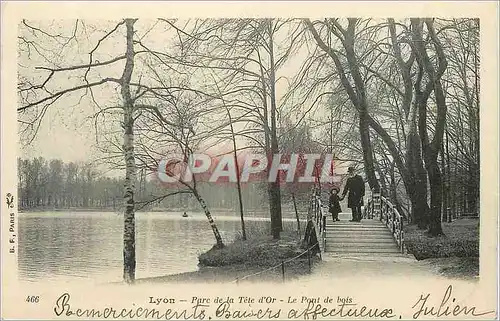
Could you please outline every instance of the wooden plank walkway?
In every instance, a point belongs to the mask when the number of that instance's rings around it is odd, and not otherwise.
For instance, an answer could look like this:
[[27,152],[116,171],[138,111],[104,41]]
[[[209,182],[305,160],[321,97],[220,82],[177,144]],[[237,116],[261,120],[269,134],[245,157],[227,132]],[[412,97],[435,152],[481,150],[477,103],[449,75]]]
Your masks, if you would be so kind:
[[349,222],[351,215],[350,213],[340,213],[338,218],[342,221],[333,222],[331,216],[327,216],[326,229],[326,243],[324,253],[340,256],[380,256],[401,257],[402,255],[391,233],[384,224],[377,219],[364,219],[360,222]]

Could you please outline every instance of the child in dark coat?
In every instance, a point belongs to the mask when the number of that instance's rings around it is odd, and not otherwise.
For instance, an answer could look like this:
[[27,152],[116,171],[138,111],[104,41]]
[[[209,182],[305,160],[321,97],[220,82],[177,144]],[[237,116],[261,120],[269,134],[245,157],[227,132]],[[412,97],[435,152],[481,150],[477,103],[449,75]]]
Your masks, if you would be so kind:
[[329,211],[332,215],[333,221],[340,221],[338,217],[338,215],[341,211],[340,203],[340,199],[338,195],[339,191],[340,190],[336,187],[332,188],[331,193],[329,199]]

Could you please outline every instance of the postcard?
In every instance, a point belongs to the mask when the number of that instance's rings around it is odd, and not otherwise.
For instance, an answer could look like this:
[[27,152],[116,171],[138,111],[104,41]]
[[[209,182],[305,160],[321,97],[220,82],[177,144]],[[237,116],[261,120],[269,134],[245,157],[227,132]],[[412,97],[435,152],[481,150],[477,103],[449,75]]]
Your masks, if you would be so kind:
[[318,319],[498,319],[498,6],[497,2],[360,2],[256,2],[8,2],[2,2],[1,107],[1,227],[2,319],[273,320]]

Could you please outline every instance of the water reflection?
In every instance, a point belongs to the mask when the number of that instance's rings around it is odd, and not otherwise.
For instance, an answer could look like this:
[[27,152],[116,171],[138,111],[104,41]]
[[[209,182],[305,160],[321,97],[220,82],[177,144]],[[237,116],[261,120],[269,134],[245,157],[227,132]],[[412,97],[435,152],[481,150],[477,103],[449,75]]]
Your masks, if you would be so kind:
[[[59,281],[77,278],[88,279],[98,282],[120,281],[122,277],[122,238],[123,228],[122,217],[114,213],[59,213],[24,213],[19,216],[19,246],[18,259],[20,279],[30,281],[42,280],[47,281],[55,280]],[[196,270],[198,254],[209,249],[215,243],[212,231],[205,217],[200,213],[190,213],[190,218],[182,218],[180,213],[138,213],[137,217],[136,232],[137,278],[158,276]],[[216,221],[225,242],[230,242],[240,227],[237,217],[229,217],[219,216]]]

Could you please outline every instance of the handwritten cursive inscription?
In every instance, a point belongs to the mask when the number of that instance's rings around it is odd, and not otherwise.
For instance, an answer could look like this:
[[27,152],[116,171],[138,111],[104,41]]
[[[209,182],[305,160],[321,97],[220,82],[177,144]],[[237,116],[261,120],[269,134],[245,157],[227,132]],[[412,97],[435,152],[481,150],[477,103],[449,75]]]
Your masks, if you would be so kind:
[[86,319],[91,318],[102,318],[106,319],[111,318],[115,319],[120,318],[136,319],[139,318],[163,320],[204,320],[206,316],[205,308],[208,306],[206,305],[197,304],[188,309],[175,310],[171,309],[160,310],[153,308],[136,307],[134,303],[132,308],[128,308],[116,309],[112,307],[108,307],[101,309],[95,309],[81,308],[73,309],[70,304],[70,293],[63,293],[56,301],[54,309],[54,313],[58,316],[74,316],[81,317]]
[[273,319],[278,319],[281,313],[281,309],[275,310],[268,308],[264,309],[248,310],[241,310],[237,309],[233,310],[231,308],[231,304],[228,302],[223,302],[216,308],[215,316],[219,318],[232,319],[231,320],[248,318],[253,319],[264,319],[268,320]]
[[474,306],[469,307],[465,306],[461,306],[455,303],[456,299],[452,297],[452,292],[453,288],[452,285],[449,285],[446,290],[438,307],[429,305],[428,301],[430,297],[430,292],[426,295],[420,295],[420,297],[417,301],[412,307],[414,310],[413,319],[417,319],[421,317],[432,316],[438,317],[454,315],[452,316],[480,316],[494,313],[494,311],[479,312],[475,310],[478,309]]
[[354,303],[343,302],[337,305],[337,308],[330,308],[318,303],[309,302],[306,308],[301,310],[291,309],[288,314],[288,318],[293,319],[317,319],[318,317],[327,318],[335,317],[339,318],[366,317],[381,319],[389,319],[397,317],[391,308],[384,308],[380,309],[376,308],[370,308],[364,305],[360,307]]

